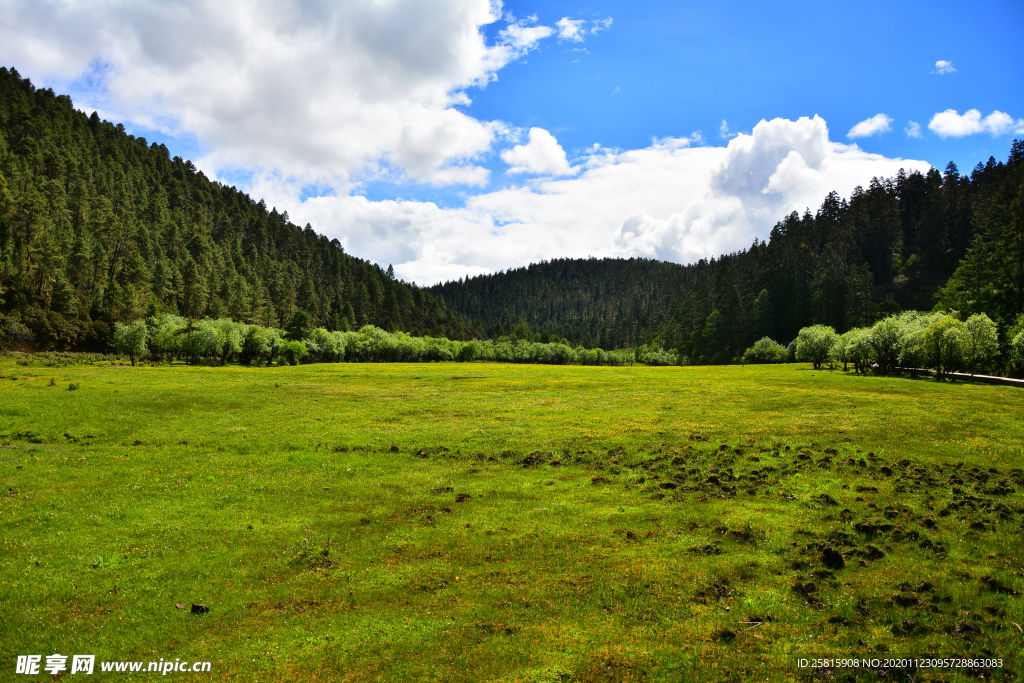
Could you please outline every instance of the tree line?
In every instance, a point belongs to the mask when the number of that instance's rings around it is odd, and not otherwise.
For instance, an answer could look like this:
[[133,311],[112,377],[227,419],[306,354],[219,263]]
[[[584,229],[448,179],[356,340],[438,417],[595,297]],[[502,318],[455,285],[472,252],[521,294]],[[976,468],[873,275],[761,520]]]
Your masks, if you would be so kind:
[[222,365],[233,362],[256,366],[297,364],[315,362],[459,362],[484,361],[564,365],[625,365],[643,361],[652,364],[674,364],[675,359],[657,349],[636,351],[627,349],[609,351],[570,346],[563,339],[540,344],[527,337],[504,337],[494,340],[453,340],[445,337],[415,336],[402,332],[390,332],[369,324],[356,331],[340,331],[312,326],[308,315],[298,310],[282,329],[238,322],[228,318],[187,319],[173,314],[146,317],[129,324],[114,322],[113,343],[115,352],[129,358],[133,366],[140,359],[156,363],[177,361]]
[[167,147],[127,134],[124,128],[75,110],[69,97],[36,87],[13,69],[0,68],[0,344],[50,349],[103,350],[109,348],[115,323],[127,324],[144,316],[176,315],[197,320],[207,316],[276,328],[301,309],[322,328],[339,331],[354,330],[370,324],[386,329],[467,339],[481,335],[430,293],[397,280],[392,271],[348,255],[339,243],[291,222],[288,215],[222,183],[210,180],[190,162],[169,155]]
[[984,313],[978,313],[965,317],[954,312],[940,311],[926,312],[908,311],[878,320],[873,326],[854,328],[838,335],[831,326],[817,325],[803,328],[794,342],[796,360],[812,363],[817,369],[827,362],[832,368],[841,363],[846,370],[850,364],[856,373],[885,375],[911,373],[924,369],[933,370],[937,379],[941,380],[953,372],[987,373],[1015,376],[1024,376],[1024,315],[1019,316],[1002,340],[995,322]]
[[831,192],[816,212],[791,213],[774,226],[767,241],[755,240],[750,248],[685,266],[644,259],[559,259],[499,273],[450,282],[430,288],[453,308],[491,335],[506,333],[521,320],[540,332],[607,349],[653,342],[695,363],[734,363],[758,339],[794,339],[801,328],[820,323],[841,332],[866,325],[904,310],[955,309],[965,314],[986,313],[1004,336],[1024,308],[1024,144],[1014,140],[1006,163],[991,159],[963,175],[952,162],[942,171],[900,173],[855,189],[848,199]]
[[[793,349],[771,340],[795,340],[801,329],[820,324],[842,334],[910,310],[960,311],[963,322],[983,312],[1007,345],[1024,305],[1024,144],[1015,140],[1005,163],[992,158],[963,175],[952,162],[942,171],[903,173],[856,188],[848,199],[831,193],[816,212],[792,213],[774,226],[767,241],[755,240],[750,248],[686,266],[644,259],[559,259],[424,289],[396,280],[394,273],[345,253],[340,243],[293,224],[285,214],[205,176],[189,162],[169,155],[167,147],[128,135],[123,128],[75,110],[69,98],[35,87],[12,69],[0,69],[0,347],[104,351],[112,345],[116,326],[130,328],[140,320],[178,318],[202,327],[207,319],[269,330],[280,329],[302,312],[311,328],[344,335],[371,328],[391,334],[466,342],[490,339],[500,358],[567,358],[563,346],[580,362],[580,349],[600,355],[631,348],[634,358],[649,363],[724,363],[792,355]],[[1000,363],[1009,358],[1008,346],[1000,351]]]

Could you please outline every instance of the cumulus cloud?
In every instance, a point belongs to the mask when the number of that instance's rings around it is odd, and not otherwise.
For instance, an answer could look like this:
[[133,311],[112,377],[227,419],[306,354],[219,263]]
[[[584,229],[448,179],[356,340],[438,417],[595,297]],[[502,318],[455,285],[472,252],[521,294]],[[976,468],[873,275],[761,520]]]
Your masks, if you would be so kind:
[[848,139],[869,137],[891,131],[892,118],[882,113],[880,113],[870,118],[862,121],[853,126],[847,134]]
[[[248,191],[330,237],[337,237],[350,252],[382,264],[393,263],[399,276],[425,284],[556,257],[643,256],[686,262],[747,246],[788,212],[817,206],[831,189],[847,196],[854,186],[903,168],[926,170],[928,163],[890,159],[831,141],[822,118],[762,121],[748,134],[737,134],[723,147],[707,146],[701,136],[659,139],[640,150],[609,149],[594,144],[573,167],[555,138],[543,128],[530,129],[526,144],[512,142],[517,132],[500,122],[477,120],[459,108],[470,103],[469,91],[496,79],[498,71],[562,30],[500,15],[500,3],[484,0],[282,3],[269,0],[177,1],[0,0],[0,62],[13,64],[37,81],[72,94],[78,106],[96,105],[106,117],[196,139],[206,155],[197,162],[207,171],[244,174]],[[437,184],[484,184],[488,173],[479,160],[506,139],[511,146],[502,156],[514,172],[542,175],[521,185],[468,196],[463,207],[447,208],[419,201],[374,201],[351,193],[359,178],[410,179]],[[302,187],[315,182],[333,194],[303,199]],[[611,25],[609,19],[578,25],[588,36]],[[486,41],[481,27],[503,21],[494,41]]]
[[590,29],[586,28],[588,21],[583,19],[575,20],[564,17],[556,22],[559,40],[568,40],[574,42],[582,42],[587,34],[592,35],[596,35],[601,31],[609,29],[613,22],[611,17],[601,20],[596,20],[589,22],[591,24]]
[[719,127],[718,131],[721,138],[725,139],[729,139],[736,136],[736,133],[731,132],[728,125],[727,120],[723,119]]
[[906,127],[904,127],[904,131],[908,137],[918,139],[922,138],[921,128],[920,124],[911,120],[908,123]]
[[513,50],[514,57],[518,57],[536,46],[539,41],[553,34],[554,30],[550,26],[536,25],[537,17],[533,15],[517,21],[511,14],[505,17],[509,22],[508,26],[499,33],[499,45],[509,45]]
[[559,31],[558,36],[560,40],[569,40],[575,42],[580,42],[584,40],[584,31],[583,27],[587,20],[574,20],[564,17],[555,23]]
[[685,263],[749,246],[755,237],[766,239],[772,226],[790,211],[814,210],[830,190],[847,197],[855,186],[867,184],[873,176],[892,176],[900,169],[925,171],[931,166],[925,161],[890,159],[830,140],[824,119],[807,118],[761,121],[750,134],[739,134],[724,147],[703,146],[701,137],[665,138],[637,150],[611,150],[594,145],[576,177],[549,180],[474,195],[460,208],[441,208],[432,203],[394,201],[374,202],[361,197],[324,197],[278,204],[298,207],[291,216],[341,240],[348,250],[381,263],[393,263],[399,276],[422,284],[518,266],[554,257],[643,256]]
[[956,72],[956,70],[953,65],[952,61],[946,60],[938,60],[935,64],[935,68],[933,72],[940,75]]
[[501,20],[500,4],[484,0],[398,0],[376,3],[282,3],[271,0],[246,0],[159,2],[0,0],[0,60],[43,82],[72,93],[78,106],[98,107],[107,118],[138,124],[177,137],[194,137],[207,155],[197,161],[202,169],[256,168],[343,188],[353,175],[395,172],[421,182],[483,184],[488,172],[476,162],[502,132],[501,124],[474,119],[456,107],[470,103],[465,90],[494,80],[499,69],[526,54],[554,31],[529,19],[509,22],[489,44],[480,29]]
[[961,137],[986,132],[994,137],[1011,133],[1018,134],[1024,133],[1024,120],[1015,120],[1009,114],[996,110],[984,118],[978,109],[968,110],[962,115],[952,108],[934,115],[928,125],[929,129],[944,138],[955,137]]
[[565,151],[548,131],[542,128],[534,127],[529,130],[529,139],[527,145],[517,145],[501,153],[501,159],[512,167],[508,172],[513,174],[522,173],[527,173],[556,176],[574,175],[580,169],[571,167],[567,159]]

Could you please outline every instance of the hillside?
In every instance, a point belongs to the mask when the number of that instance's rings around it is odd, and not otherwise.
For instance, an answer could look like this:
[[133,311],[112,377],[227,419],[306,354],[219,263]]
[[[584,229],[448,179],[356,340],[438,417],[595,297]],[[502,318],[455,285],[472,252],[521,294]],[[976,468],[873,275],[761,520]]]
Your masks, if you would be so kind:
[[553,336],[607,349],[622,348],[649,339],[665,320],[682,292],[692,287],[692,271],[678,264],[642,259],[556,259],[492,275],[476,277],[433,287],[432,292],[443,297],[447,305],[478,324],[493,338],[514,332],[519,321],[523,321],[545,341]]
[[644,259],[561,259],[422,289],[400,282],[379,267],[345,253],[339,242],[292,223],[287,214],[207,177],[188,161],[170,157],[167,147],[128,135],[122,127],[75,110],[69,98],[34,86],[15,71],[0,68],[0,346],[106,350],[114,323],[164,313],[282,326],[298,309],[308,312],[313,325],[342,331],[373,323],[381,328],[460,339],[526,334],[610,349],[655,342],[700,362],[727,362],[764,334],[786,343],[803,326],[822,322],[842,331],[898,309],[944,307],[989,314],[1004,331],[1024,309],[1024,145],[1015,141],[1005,164],[991,158],[964,175],[951,163],[944,169],[874,180],[845,199],[830,193],[815,214],[785,216],[773,229],[767,242],[756,241],[747,249],[685,266]]
[[456,339],[479,336],[432,294],[398,281],[376,265],[346,254],[339,243],[289,221],[289,216],[205,176],[188,161],[170,157],[167,147],[128,135],[122,127],[75,110],[69,97],[38,89],[12,69],[0,68],[0,342],[41,348],[106,349],[113,323],[168,311],[190,317],[224,317],[271,326],[283,325],[297,309],[307,311],[315,325],[344,330],[370,323],[386,329],[447,336]]
[[656,341],[699,362],[726,362],[763,335],[788,343],[803,326],[823,322],[841,331],[871,322],[880,315],[904,309],[930,309],[937,304],[966,312],[986,312],[1005,330],[1021,312],[1024,300],[1024,144],[1014,141],[1007,163],[990,159],[965,176],[951,162],[942,174],[933,168],[926,174],[900,172],[895,178],[873,179],[867,188],[858,187],[848,199],[830,193],[815,214],[790,214],[775,225],[767,242],[757,241],[748,249],[685,266],[643,259],[556,260],[504,272],[431,287],[448,305],[493,335],[510,334],[521,320],[541,337],[555,335],[607,349]]

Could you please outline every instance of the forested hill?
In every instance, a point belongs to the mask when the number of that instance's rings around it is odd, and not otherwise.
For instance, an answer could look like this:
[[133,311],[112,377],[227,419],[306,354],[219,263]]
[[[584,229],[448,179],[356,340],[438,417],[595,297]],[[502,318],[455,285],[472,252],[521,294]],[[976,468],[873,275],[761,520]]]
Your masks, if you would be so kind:
[[520,320],[546,342],[551,336],[611,350],[648,341],[659,328],[679,300],[679,294],[692,286],[690,270],[678,264],[644,259],[592,259],[557,259],[492,275],[474,277],[464,281],[451,282],[431,288],[432,292],[443,296],[448,306],[474,321],[492,338],[513,333]]
[[1023,310],[1024,279],[1024,144],[1014,141],[1006,164],[991,158],[966,176],[951,162],[944,171],[900,173],[893,179],[873,179],[867,188],[857,188],[849,199],[830,193],[815,214],[791,214],[775,225],[767,242],[757,241],[748,249],[686,266],[648,260],[558,260],[432,287],[449,305],[494,336],[513,332],[521,321],[542,337],[554,335],[607,348],[654,341],[691,358],[692,362],[728,362],[754,341],[767,335],[786,344],[802,327],[816,322],[833,326],[840,332],[902,309],[928,310],[938,305],[966,313],[987,312],[1004,331]]
[[126,134],[124,128],[74,110],[70,99],[36,87],[12,69],[0,68],[0,340],[44,348],[106,348],[113,322],[127,322],[143,315],[170,312],[193,318],[224,317],[276,327],[284,324],[297,309],[307,311],[314,325],[343,330],[370,323],[384,328],[462,339],[479,336],[432,294],[396,280],[377,266],[345,254],[339,242],[292,224],[287,217],[231,187],[209,180],[188,161],[170,157],[166,147]]

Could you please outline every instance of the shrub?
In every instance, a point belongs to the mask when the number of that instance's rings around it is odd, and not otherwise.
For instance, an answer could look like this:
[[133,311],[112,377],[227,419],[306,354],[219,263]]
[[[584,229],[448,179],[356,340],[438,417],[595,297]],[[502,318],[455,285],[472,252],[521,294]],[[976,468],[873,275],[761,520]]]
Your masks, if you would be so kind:
[[340,332],[332,332],[322,328],[317,328],[311,332],[305,343],[311,356],[317,361],[326,362],[339,362],[345,358],[345,334]]
[[183,317],[168,314],[158,317],[151,317],[146,319],[146,324],[149,331],[149,346],[152,352],[161,355],[176,356],[180,351],[183,338],[181,334],[187,323]]
[[1024,375],[1024,314],[1021,314],[1018,318],[1015,325],[1010,329],[1007,335],[1008,345],[1007,352],[1010,373],[1017,376]]
[[256,326],[250,326],[246,332],[241,344],[240,361],[248,365],[260,365],[273,359],[280,336],[275,329]]
[[5,351],[10,348],[28,347],[32,345],[34,341],[34,336],[27,326],[21,323],[18,319],[0,314],[0,350]]
[[796,351],[796,357],[798,361],[811,362],[815,369],[820,369],[821,364],[828,359],[830,350],[838,338],[833,327],[821,325],[814,325],[800,330],[797,338]]
[[901,321],[895,316],[890,316],[878,321],[871,327],[867,340],[872,349],[874,359],[878,366],[878,370],[881,374],[886,375],[897,366],[902,338],[902,328]]
[[999,353],[997,328],[994,322],[984,313],[979,313],[971,316],[963,323],[962,351],[965,367],[969,368],[971,375],[976,374],[976,370],[980,367],[986,367],[989,361]]
[[962,361],[963,338],[964,326],[962,322],[951,316],[945,316],[928,325],[923,336],[923,345],[927,358],[927,366],[936,370],[936,379],[941,381],[946,374],[956,370]]
[[115,352],[128,356],[133,367],[137,357],[145,353],[147,349],[148,328],[144,320],[138,320],[129,327],[120,323],[115,323],[114,336],[114,344]]
[[922,314],[916,311],[905,311],[897,316],[899,324],[899,337],[897,361],[901,368],[915,368],[928,367],[929,358],[925,348],[924,339],[925,331],[931,324],[947,317],[957,317],[944,312],[926,313]]
[[782,363],[788,361],[789,355],[785,347],[766,336],[754,343],[751,347],[747,349],[743,356],[743,362],[752,364],[775,363]]
[[281,344],[279,353],[281,361],[294,366],[299,364],[303,358],[307,356],[308,350],[305,344],[299,341],[286,341]]
[[1010,344],[1010,349],[1011,371],[1018,373],[1024,373],[1024,330],[1015,335]]
[[637,349],[636,355],[636,359],[645,364],[651,366],[663,366],[678,365],[678,360],[677,356],[674,352],[663,349],[655,345],[650,347],[642,346]]

